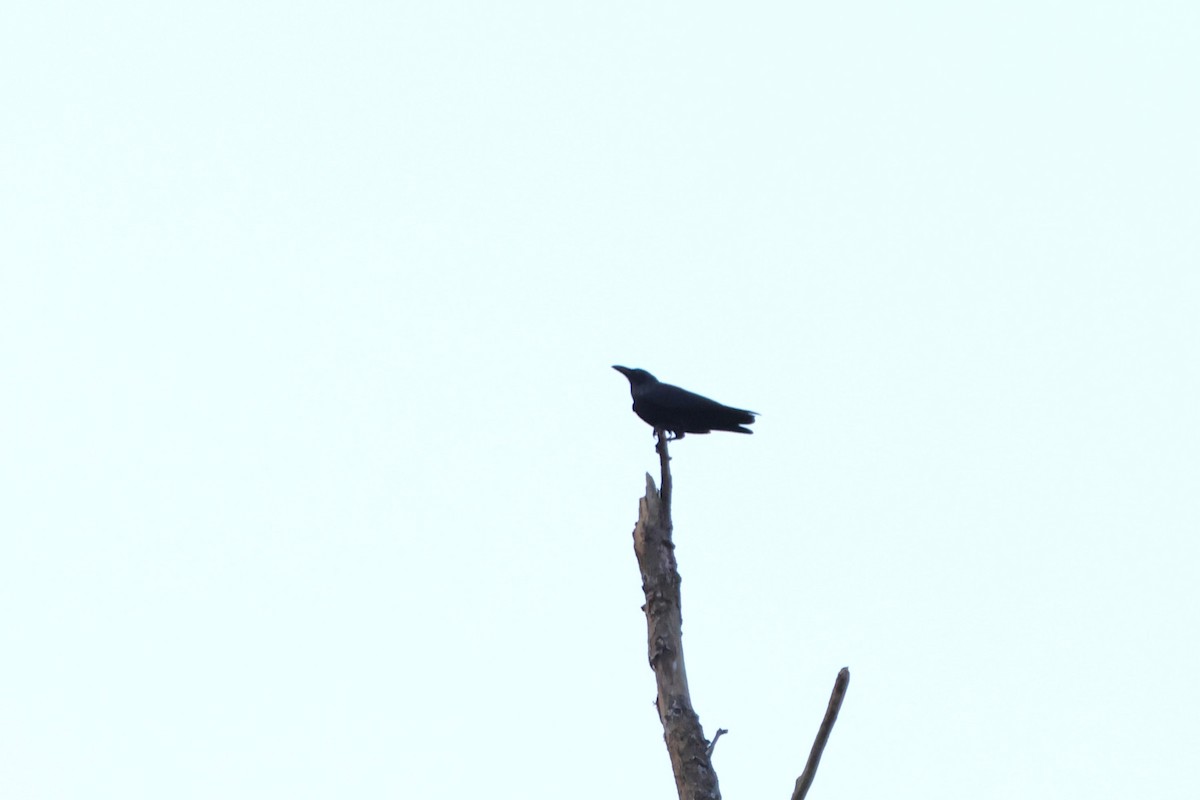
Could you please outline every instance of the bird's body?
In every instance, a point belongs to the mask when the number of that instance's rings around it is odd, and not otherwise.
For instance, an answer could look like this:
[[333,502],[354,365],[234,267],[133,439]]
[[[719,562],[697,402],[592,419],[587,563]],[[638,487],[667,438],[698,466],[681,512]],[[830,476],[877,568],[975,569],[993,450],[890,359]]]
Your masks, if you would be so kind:
[[687,433],[702,434],[717,430],[750,434],[754,432],[742,426],[753,423],[757,412],[730,407],[673,385],[662,383],[645,370],[614,366],[613,368],[625,375],[630,382],[634,411],[642,419],[654,428],[669,431],[676,438],[682,438]]

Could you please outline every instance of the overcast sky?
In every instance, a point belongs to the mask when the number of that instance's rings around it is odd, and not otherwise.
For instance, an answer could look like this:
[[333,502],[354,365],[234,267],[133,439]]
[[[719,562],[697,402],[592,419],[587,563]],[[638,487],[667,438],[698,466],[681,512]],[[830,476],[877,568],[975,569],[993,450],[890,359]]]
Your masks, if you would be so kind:
[[707,733],[727,727],[714,759],[726,798],[788,798],[840,667],[851,667],[850,692],[812,792],[813,798],[1187,798],[1200,796],[1195,760],[1200,747],[1200,193],[1200,6],[1190,2],[770,3],[117,3],[12,4],[0,12],[0,367],[0,749],[3,798],[671,798],[675,789],[655,710],[631,532],[653,455],[651,430],[633,415],[621,363],[762,415],[752,436],[689,436],[674,447],[676,529],[691,693]]

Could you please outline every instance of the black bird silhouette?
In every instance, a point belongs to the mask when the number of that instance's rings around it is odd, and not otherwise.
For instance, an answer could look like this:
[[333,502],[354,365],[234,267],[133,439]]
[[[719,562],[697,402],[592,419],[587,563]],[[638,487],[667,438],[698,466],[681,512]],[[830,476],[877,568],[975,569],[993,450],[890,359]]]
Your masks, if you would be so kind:
[[645,370],[613,365],[614,369],[626,376],[630,383],[633,400],[633,409],[638,416],[654,428],[669,431],[675,439],[682,439],[686,433],[705,434],[715,430],[752,434],[751,430],[742,426],[754,423],[757,412],[729,407],[702,396],[672,385],[663,383]]

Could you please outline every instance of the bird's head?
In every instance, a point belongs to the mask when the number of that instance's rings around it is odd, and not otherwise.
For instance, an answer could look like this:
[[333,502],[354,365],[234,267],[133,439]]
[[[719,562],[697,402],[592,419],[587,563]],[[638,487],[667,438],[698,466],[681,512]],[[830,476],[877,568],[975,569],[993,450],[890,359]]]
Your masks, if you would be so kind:
[[632,387],[658,383],[657,379],[650,373],[642,369],[637,369],[614,365],[613,368],[627,377]]

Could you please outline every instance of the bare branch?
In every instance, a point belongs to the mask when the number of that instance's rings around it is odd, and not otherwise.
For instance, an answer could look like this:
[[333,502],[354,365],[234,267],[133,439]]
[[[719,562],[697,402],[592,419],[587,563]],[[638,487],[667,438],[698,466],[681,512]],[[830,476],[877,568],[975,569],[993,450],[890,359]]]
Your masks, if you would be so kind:
[[656,427],[655,432],[657,439],[656,449],[660,459],[660,489],[661,507],[665,514],[665,523],[669,529],[673,527],[670,516],[671,509],[672,481],[669,467],[668,440],[667,431]]
[[803,800],[812,784],[821,758],[846,693],[850,676],[848,668],[843,667],[839,672],[828,705],[827,710],[818,732],[805,767],[796,782],[792,800]]
[[721,736],[728,733],[727,729],[719,728],[715,733],[713,738],[707,747],[706,754],[711,758],[713,752],[718,741]]

